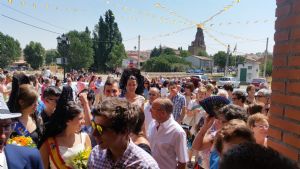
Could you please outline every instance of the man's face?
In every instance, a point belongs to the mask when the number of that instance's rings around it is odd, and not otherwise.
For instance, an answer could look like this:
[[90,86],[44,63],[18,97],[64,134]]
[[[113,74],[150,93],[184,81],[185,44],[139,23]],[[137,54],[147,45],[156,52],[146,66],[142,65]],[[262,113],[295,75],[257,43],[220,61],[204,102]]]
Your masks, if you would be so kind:
[[60,96],[50,96],[46,98],[45,99],[44,103],[46,107],[46,108],[49,113],[53,113],[55,111],[59,97]]
[[159,92],[158,94],[155,90],[151,90],[150,88],[149,95],[149,101],[151,105],[155,99],[159,98]]
[[6,119],[4,120],[0,119],[0,137],[1,135],[0,140],[0,152],[1,154],[6,144],[6,142],[10,135],[12,131],[13,125],[12,120],[10,119]]
[[239,100],[238,97],[235,95],[232,96],[232,101],[234,105],[243,106],[243,104],[240,98]]
[[153,118],[154,119],[159,122],[161,118],[162,111],[159,103],[157,102],[153,102],[153,103],[150,110],[151,114]]
[[171,85],[173,86],[169,86],[169,91],[171,96],[176,96],[178,92],[178,89],[176,85]]
[[112,85],[106,85],[104,89],[104,95],[107,97],[118,97],[120,93],[119,88],[117,83],[113,83]]
[[95,138],[97,143],[100,147],[102,149],[108,149],[113,147],[117,147],[121,142],[122,138],[124,138],[124,134],[118,133],[117,133],[112,129],[111,128],[111,123],[108,118],[107,118],[103,116],[95,116],[94,120],[94,124],[99,128],[99,125],[102,129],[101,133],[96,129],[94,129],[93,134],[93,135]]

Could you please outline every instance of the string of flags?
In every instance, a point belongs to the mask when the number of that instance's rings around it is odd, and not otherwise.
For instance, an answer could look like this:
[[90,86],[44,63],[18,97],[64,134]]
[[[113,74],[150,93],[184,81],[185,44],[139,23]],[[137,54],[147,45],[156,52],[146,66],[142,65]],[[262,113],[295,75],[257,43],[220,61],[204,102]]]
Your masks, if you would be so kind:
[[[70,12],[74,12],[74,13],[86,11],[86,10],[76,8],[68,7],[63,7],[48,3],[49,2],[43,2],[45,3],[38,1],[40,2],[28,2],[25,0],[18,0],[20,1],[19,4],[21,7],[25,7],[35,9],[41,9],[52,10],[59,11]],[[11,5],[17,4],[16,0],[7,0],[7,2],[10,6]]]

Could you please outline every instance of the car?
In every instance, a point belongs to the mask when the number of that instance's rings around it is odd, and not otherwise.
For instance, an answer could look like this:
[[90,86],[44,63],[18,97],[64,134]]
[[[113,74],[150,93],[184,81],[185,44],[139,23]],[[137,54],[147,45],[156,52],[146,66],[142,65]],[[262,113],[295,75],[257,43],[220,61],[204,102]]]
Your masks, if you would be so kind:
[[240,86],[240,81],[237,81],[235,77],[222,77],[218,80],[217,85],[218,86],[216,87],[221,88],[226,84],[230,84],[234,87],[232,88],[239,88]]
[[189,69],[185,72],[188,73],[194,73],[194,69]]
[[259,87],[261,83],[267,83],[267,82],[266,78],[253,78],[251,82],[252,85],[254,85],[256,90],[259,90]]
[[202,81],[208,81],[208,76],[204,74],[200,75],[195,75],[191,76],[191,79],[196,78],[194,79],[198,79]]
[[204,71],[200,69],[196,69],[195,68],[194,73],[199,74],[204,74]]

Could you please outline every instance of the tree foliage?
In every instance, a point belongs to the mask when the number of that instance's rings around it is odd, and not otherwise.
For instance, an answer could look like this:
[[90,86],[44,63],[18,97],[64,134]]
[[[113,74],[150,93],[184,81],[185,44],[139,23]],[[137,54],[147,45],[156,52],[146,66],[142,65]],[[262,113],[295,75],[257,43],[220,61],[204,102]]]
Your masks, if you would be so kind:
[[169,55],[176,55],[175,51],[171,48],[167,48],[163,49],[163,50],[162,54]]
[[176,72],[185,71],[191,65],[182,58],[174,55],[167,55],[163,54],[158,57],[153,57],[148,60],[143,67],[144,70],[150,72]]
[[209,56],[205,50],[201,50],[198,52],[198,56],[203,56],[208,57]]
[[60,56],[59,55],[56,49],[50,49],[52,50],[47,50],[45,56],[45,64],[48,65],[53,64],[51,63],[56,63],[56,58]]
[[186,57],[191,56],[191,53],[189,51],[185,50],[180,50],[180,56],[182,57]]
[[127,58],[126,51],[125,53],[125,48],[123,44],[115,44],[110,54],[109,55],[108,60],[106,64],[107,67],[111,70],[115,70],[116,68],[121,66],[122,64],[122,60],[126,58]]
[[33,69],[37,69],[41,67],[43,65],[45,58],[45,50],[41,44],[42,43],[36,42],[31,41],[28,45],[27,44],[24,50],[23,49],[25,59],[31,66]]
[[19,58],[21,54],[21,50],[20,43],[16,40],[11,37],[0,32],[0,67],[4,68],[5,67],[12,63]]
[[151,52],[150,54],[150,58],[155,57],[157,57],[161,55],[163,51],[162,47],[161,46],[160,44],[159,48],[156,48],[156,45],[154,48]]
[[[109,60],[109,56],[113,49],[115,45],[121,45],[122,43],[122,37],[117,24],[115,21],[114,13],[110,10],[109,10],[105,12],[104,19],[101,15],[99,21],[95,26],[95,28],[93,34],[93,45],[95,53],[94,60],[94,66],[96,70],[101,71],[107,71],[109,68],[107,63]],[[126,54],[124,52],[124,54],[122,56]]]
[[88,32],[84,31],[85,32],[72,31],[67,34],[67,35],[70,41],[70,44],[68,52],[66,56],[68,60],[67,59],[68,62],[67,67],[70,69],[76,69],[78,70],[84,68],[84,69],[88,69],[93,63],[94,62],[93,57],[94,52],[92,47],[93,45],[92,40]]

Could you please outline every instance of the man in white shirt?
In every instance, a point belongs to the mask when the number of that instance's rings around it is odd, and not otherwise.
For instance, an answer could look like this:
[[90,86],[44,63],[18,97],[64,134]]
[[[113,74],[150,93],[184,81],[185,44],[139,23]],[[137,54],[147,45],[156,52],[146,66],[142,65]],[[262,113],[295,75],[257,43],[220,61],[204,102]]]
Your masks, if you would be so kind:
[[154,100],[160,97],[160,93],[158,88],[154,87],[151,87],[149,91],[149,101],[145,103],[144,107],[145,121],[144,123],[145,127],[145,131],[147,132],[146,135],[148,135],[148,130],[149,126],[153,120],[150,110],[152,104]]
[[187,148],[187,143],[186,134],[182,127],[175,121],[172,115],[173,107],[173,103],[167,98],[158,98],[153,102],[150,110],[153,118],[155,120],[149,128],[149,140],[151,148],[152,155],[159,165],[160,169],[185,169],[188,159]]

